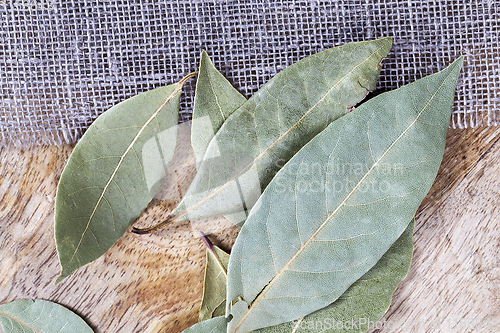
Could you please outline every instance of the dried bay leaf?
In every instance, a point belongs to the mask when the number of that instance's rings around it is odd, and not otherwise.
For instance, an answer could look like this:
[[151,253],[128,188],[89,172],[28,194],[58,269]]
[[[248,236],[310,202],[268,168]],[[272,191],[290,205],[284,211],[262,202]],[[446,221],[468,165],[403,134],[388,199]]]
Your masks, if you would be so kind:
[[226,333],[227,327],[227,321],[224,316],[220,316],[208,320],[202,321],[183,331],[183,333]]
[[[191,133],[191,143],[195,154],[197,166],[201,165],[209,143],[229,116],[242,105],[246,102],[246,98],[237,91],[231,84],[214,66],[207,53],[203,51],[201,56],[196,87],[195,97],[193,109]],[[241,225],[247,217],[245,212],[230,214],[226,214],[225,217],[235,224]]]
[[227,267],[229,259],[229,254],[228,254],[216,246],[212,246],[211,249],[207,249],[206,260],[203,295],[202,304],[200,310],[199,320],[202,321],[215,317],[221,316],[225,314],[226,285],[227,273]]
[[[365,332],[369,327],[369,323],[375,323],[380,319],[390,306],[392,296],[397,286],[406,276],[410,266],[413,250],[412,237],[415,222],[413,218],[405,231],[374,266],[358,280],[354,283],[333,303],[324,308],[295,321],[257,330],[255,333],[291,333],[306,329],[310,332],[324,332],[335,328],[335,332]],[[214,297],[225,299],[225,294],[220,294]],[[338,321],[343,325],[337,325]]]
[[421,201],[432,185],[442,158],[456,84],[463,57],[444,70],[396,90],[382,94],[364,103],[352,112],[334,122],[301,149],[278,173],[266,189],[251,212],[234,245],[228,266],[227,315],[232,315],[227,332],[246,332],[298,319],[331,304],[378,261],[407,227]]
[[5,333],[26,333],[30,332],[37,333],[92,333],[93,331],[85,322],[85,321],[73,312],[66,308],[58,304],[49,301],[41,300],[20,300],[5,304],[0,305],[0,322]]
[[391,37],[377,40],[348,44],[330,49],[308,57],[292,65],[276,75],[246,102],[229,116],[209,144],[199,171],[179,206],[174,211],[175,219],[179,220],[239,212],[249,210],[280,167],[306,143],[333,121],[346,113],[365,96],[367,92],[374,89],[381,69],[380,63],[389,51],[392,43]]
[[196,86],[191,129],[191,143],[195,154],[197,166],[201,163],[208,147],[209,143],[229,116],[237,109],[246,102],[246,98],[237,91],[231,84],[214,66],[207,53],[204,50],[201,55]]
[[348,333],[365,332],[384,315],[390,305],[392,297],[398,285],[407,275],[411,262],[413,250],[413,242],[414,218],[398,239],[372,268],[353,284],[333,303],[326,307],[295,321],[253,331],[257,333],[291,333],[306,330],[310,332],[327,332],[331,330],[341,333]]
[[100,257],[119,239],[152,199],[157,190],[172,155],[176,143],[179,101],[182,85],[192,76],[188,76],[178,83],[155,89],[132,97],[114,106],[99,116],[86,132],[75,147],[61,176],[57,190],[55,209],[55,238],[62,271],[56,282],[56,284],[80,267]]

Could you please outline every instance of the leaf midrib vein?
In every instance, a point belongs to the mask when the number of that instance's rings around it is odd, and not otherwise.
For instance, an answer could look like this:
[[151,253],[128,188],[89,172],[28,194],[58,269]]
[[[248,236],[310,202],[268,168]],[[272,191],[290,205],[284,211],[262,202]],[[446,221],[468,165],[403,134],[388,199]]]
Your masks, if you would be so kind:
[[145,129],[158,114],[163,107],[174,98],[175,95],[180,92],[184,83],[187,79],[185,78],[177,83],[176,87],[173,90],[167,97],[165,100],[141,128],[127,148],[125,152],[122,154],[120,159],[115,169],[107,183],[103,189],[101,194],[90,216],[80,239],[68,264],[70,266],[75,256],[78,251],[80,246],[94,216],[100,203],[103,198],[106,191],[116,175],[129,151],[133,148],[133,146],[137,141]]
[[225,116],[222,108],[219,102],[217,94],[213,86],[212,80],[210,77],[210,75],[208,75],[208,80],[210,85],[210,89],[211,89],[220,113],[224,123],[226,120],[226,116]]
[[201,205],[212,198],[218,193],[224,189],[236,179],[243,174],[248,170],[259,160],[271,149],[279,142],[291,131],[297,126],[301,123],[304,118],[323,101],[324,101],[329,94],[342,82],[358,68],[370,59],[377,53],[387,45],[384,44],[376,50],[370,54],[367,58],[357,65],[350,71],[346,74],[339,80],[324,94],[322,98],[317,101],[300,119],[261,153],[249,164],[245,167],[232,178],[209,195],[203,199],[193,205],[178,213],[177,217],[181,216],[185,214],[191,210]]
[[326,224],[337,212],[341,208],[360,185],[363,181],[386,155],[394,146],[414,125],[441,89],[449,77],[454,72],[450,71],[450,74],[444,78],[442,82],[415,118],[413,122],[400,134],[373,165],[339,205],[326,219],[318,228],[310,238],[301,247],[297,252],[273,279],[266,286],[255,300],[247,311],[240,320],[232,332],[235,333],[236,331],[241,325],[252,310],[266,294],[266,293],[284,272],[298,256],[316,236]]
[[227,270],[224,266],[222,262],[217,253],[213,250],[209,250],[212,255],[217,263],[221,271],[224,275],[225,279],[227,279]]

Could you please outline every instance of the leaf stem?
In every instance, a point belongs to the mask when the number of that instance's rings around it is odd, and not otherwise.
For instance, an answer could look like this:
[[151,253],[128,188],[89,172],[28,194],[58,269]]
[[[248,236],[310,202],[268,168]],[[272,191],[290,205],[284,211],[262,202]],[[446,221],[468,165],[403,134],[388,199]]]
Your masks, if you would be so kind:
[[220,258],[215,251],[215,250],[211,241],[201,232],[199,232],[200,237],[203,241],[207,247],[212,253],[214,257],[214,258],[219,266],[225,277],[227,278],[227,271],[222,262]]
[[214,252],[213,245],[211,241],[200,231],[199,233],[200,237],[203,241],[207,247],[211,252]]
[[198,71],[193,71],[195,72],[192,72],[188,74],[177,83],[181,85],[181,86],[184,85],[185,82],[191,78],[197,75],[198,73]]
[[136,234],[148,234],[152,233],[157,230],[161,228],[167,224],[172,221],[175,216],[176,215],[172,214],[167,217],[167,218],[163,220],[159,223],[150,227],[142,228],[132,228],[132,232]]

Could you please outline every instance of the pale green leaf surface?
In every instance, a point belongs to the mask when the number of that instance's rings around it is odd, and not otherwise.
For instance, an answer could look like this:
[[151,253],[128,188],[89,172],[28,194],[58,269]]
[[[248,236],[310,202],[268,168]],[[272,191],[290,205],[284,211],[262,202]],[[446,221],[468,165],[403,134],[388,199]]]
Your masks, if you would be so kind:
[[[196,87],[195,97],[193,110],[191,132],[191,142],[195,155],[197,168],[201,164],[207,148],[212,139],[229,116],[237,109],[246,102],[246,98],[237,91],[231,84],[214,66],[207,53],[203,51],[201,56]],[[245,211],[232,214],[226,214],[225,217],[235,224],[241,225],[247,217]]]
[[85,322],[83,319],[68,309],[58,304],[49,301],[41,300],[20,300],[5,304],[0,305],[0,322],[5,333],[92,333],[93,331]]
[[213,246],[213,252],[207,248],[203,296],[199,318],[200,321],[206,320],[218,316],[225,315],[226,282],[227,276],[227,267],[229,259],[229,255],[218,247]]
[[356,333],[365,332],[384,315],[390,305],[392,297],[399,283],[406,277],[411,263],[413,248],[412,238],[415,220],[413,219],[403,233],[376,264],[372,268],[353,284],[333,303],[324,308],[295,321],[257,330],[255,333],[292,333],[306,331],[312,333],[330,332],[347,333]]
[[366,95],[368,90],[374,90],[381,68],[379,64],[389,51],[392,43],[391,37],[377,40],[348,44],[327,50],[305,58],[282,71],[274,77],[237,110],[230,115],[210,142],[196,176],[182,201],[174,211],[177,220],[232,213],[249,210],[278,170],[306,143],[333,121],[346,113]]
[[178,83],[149,91],[130,98],[112,107],[96,119],[83,136],[74,149],[62,174],[57,189],[55,209],[55,235],[58,254],[62,269],[58,282],[80,267],[100,257],[119,239],[148,204],[157,190],[170,160],[176,143],[179,101],[183,81]]
[[[333,303],[324,308],[293,322],[289,322],[278,325],[257,330],[255,333],[292,333],[304,330],[313,333],[328,332],[335,327],[335,332],[346,333],[364,332],[381,318],[390,306],[392,296],[397,286],[406,276],[411,263],[413,248],[412,238],[415,220],[413,219],[403,233],[376,264],[372,268],[353,284]],[[219,290],[219,294],[209,296],[218,300],[225,299],[226,295]],[[223,316],[222,312],[217,316]]]
[[237,109],[246,102],[246,98],[237,91],[231,84],[214,66],[207,53],[203,51],[201,56],[196,87],[192,118],[191,135],[191,142],[195,155],[197,166],[202,161],[209,143],[229,116]]
[[[404,231],[434,179],[442,158],[458,74],[464,59],[460,58],[444,70],[396,90],[382,94],[366,102],[352,112],[334,122],[301,149],[279,172],[268,186],[251,212],[234,245],[228,267],[227,314],[233,314],[227,332],[245,332],[298,319],[330,304],[375,264]],[[230,304],[239,297],[245,300],[234,304],[244,303],[248,308],[244,314],[234,312]]]
[[183,333],[225,333],[227,329],[227,322],[225,316],[219,316],[221,317],[216,317],[208,320],[202,321],[183,331]]

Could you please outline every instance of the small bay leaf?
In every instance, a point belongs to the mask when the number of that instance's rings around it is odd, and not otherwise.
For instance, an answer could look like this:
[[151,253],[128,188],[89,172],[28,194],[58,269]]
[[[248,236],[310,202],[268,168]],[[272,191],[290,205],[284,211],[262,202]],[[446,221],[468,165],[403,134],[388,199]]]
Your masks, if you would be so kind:
[[182,86],[189,76],[178,83],[155,89],[132,97],[114,106],[99,116],[86,132],[75,147],[61,176],[57,190],[55,209],[55,234],[57,249],[62,270],[57,283],[82,266],[100,257],[117,241],[148,204],[157,190],[173,153],[176,142],[179,101]]
[[374,89],[381,69],[380,63],[390,50],[392,42],[391,37],[376,40],[347,44],[321,52],[303,59],[280,72],[267,83],[245,103],[230,115],[210,142],[196,176],[182,201],[173,212],[176,220],[180,220],[245,211],[249,210],[278,170],[290,158],[306,143],[333,121],[345,114],[355,105],[366,96],[367,92]]
[[0,305],[0,322],[5,333],[26,333],[30,332],[37,333],[92,333],[93,331],[85,322],[85,321],[73,312],[59,304],[43,300],[20,300],[5,304]]
[[200,310],[199,320],[202,321],[218,316],[225,315],[226,283],[227,275],[227,267],[229,259],[229,254],[228,254],[216,246],[212,246],[213,251],[207,248],[203,296],[202,303]]
[[[207,53],[203,51],[201,56],[196,87],[191,130],[191,142],[195,155],[197,167],[201,164],[209,144],[212,139],[229,116],[242,105],[246,102],[246,98],[237,91],[231,84],[214,66]],[[232,214],[226,214],[225,217],[235,224],[242,225],[246,217],[245,211]]]
[[223,316],[219,316],[208,320],[202,321],[183,331],[183,333],[226,333],[227,327],[227,319]]
[[231,84],[214,66],[207,53],[204,50],[201,55],[196,87],[192,118],[191,135],[191,142],[195,155],[197,166],[201,163],[208,147],[209,143],[229,116],[237,109],[246,102],[246,98],[237,91]]
[[413,250],[413,232],[415,221],[414,218],[403,233],[376,264],[372,268],[353,284],[333,303],[326,307],[295,321],[253,331],[257,333],[292,333],[304,330],[308,332],[328,332],[332,330],[341,333],[358,333],[365,332],[384,315],[390,305],[392,297],[398,285],[407,275],[411,262]]
[[335,121],[302,148],[277,174],[259,199],[242,228],[233,247],[228,268],[227,297],[227,316],[232,315],[227,332],[246,332],[298,319],[332,303],[377,262],[403,232],[432,184],[442,159],[458,75],[463,61],[462,57],[444,70],[393,91],[382,94],[364,103],[352,112]]

